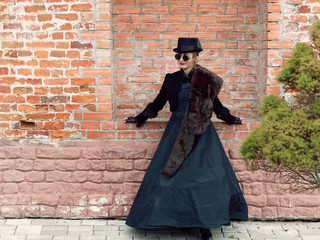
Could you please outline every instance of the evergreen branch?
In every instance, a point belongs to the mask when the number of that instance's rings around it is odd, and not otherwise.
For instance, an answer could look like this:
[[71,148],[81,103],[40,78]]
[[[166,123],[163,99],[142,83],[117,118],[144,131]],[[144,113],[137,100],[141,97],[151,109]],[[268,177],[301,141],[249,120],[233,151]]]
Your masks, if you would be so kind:
[[[318,185],[318,181],[316,180],[313,181],[304,177],[303,175],[296,170],[292,168],[291,168],[288,166],[286,166],[290,171],[297,175],[303,180],[308,183],[309,183],[313,184]],[[315,178],[311,173],[312,178],[316,179]]]
[[317,186],[320,187],[320,179],[319,172],[319,168],[317,168],[316,167],[315,174],[317,178]]

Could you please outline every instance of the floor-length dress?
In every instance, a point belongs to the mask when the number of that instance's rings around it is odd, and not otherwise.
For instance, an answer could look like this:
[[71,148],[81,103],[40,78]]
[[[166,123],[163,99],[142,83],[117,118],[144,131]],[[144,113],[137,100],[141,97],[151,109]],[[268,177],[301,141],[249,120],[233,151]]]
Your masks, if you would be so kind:
[[248,215],[247,206],[234,172],[226,155],[220,140],[212,123],[207,128],[204,134],[199,137],[192,151],[174,176],[170,178],[160,173],[161,168],[163,167],[168,159],[180,129],[182,120],[188,104],[190,85],[186,83],[182,85],[178,98],[178,108],[172,115],[169,121],[152,160],[137,194],[127,219],[126,224],[135,228],[150,228],[173,227],[183,228],[190,227],[212,228],[224,225],[229,225],[231,219],[246,220]]

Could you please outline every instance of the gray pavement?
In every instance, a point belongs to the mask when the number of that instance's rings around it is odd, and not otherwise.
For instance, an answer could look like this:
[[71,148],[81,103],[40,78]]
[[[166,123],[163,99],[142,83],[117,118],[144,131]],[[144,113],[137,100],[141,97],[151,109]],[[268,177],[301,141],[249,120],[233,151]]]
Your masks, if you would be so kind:
[[[0,219],[0,240],[163,240],[167,239],[182,240],[195,240],[200,239],[198,231],[195,229],[184,230],[172,228],[145,230],[139,230],[128,227],[123,220],[100,220],[96,219],[88,220],[45,219]],[[215,228],[211,229],[215,240],[230,240],[234,239],[243,240],[270,240],[274,239],[289,240],[320,240],[320,222],[305,222],[263,221],[248,221],[244,222],[232,222],[231,226]]]

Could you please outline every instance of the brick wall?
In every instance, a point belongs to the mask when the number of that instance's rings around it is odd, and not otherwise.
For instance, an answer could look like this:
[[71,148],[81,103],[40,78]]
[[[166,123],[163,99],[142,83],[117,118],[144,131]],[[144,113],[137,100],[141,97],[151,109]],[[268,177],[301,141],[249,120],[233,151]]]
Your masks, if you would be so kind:
[[237,152],[238,147],[251,130],[258,125],[258,107],[260,99],[267,93],[283,94],[282,86],[274,79],[289,56],[292,48],[296,42],[307,41],[307,26],[320,16],[320,2],[315,0],[106,0],[44,0],[1,0],[0,5],[0,135],[0,216],[107,217],[126,216],[137,189],[165,127],[169,115],[168,106],[160,112],[159,117],[138,129],[132,124],[121,123],[123,117],[136,114],[156,96],[166,73],[178,70],[171,50],[176,46],[178,37],[199,37],[204,50],[200,55],[200,63],[224,78],[224,85],[219,97],[232,112],[247,119],[244,125],[230,126],[213,118],[214,124],[230,158],[248,202],[251,217],[264,218],[319,218],[319,193],[296,193],[282,190],[288,187],[280,181],[272,181],[274,175],[264,172],[249,173]]
[[113,138],[116,133],[99,133],[90,131],[90,129],[102,129],[101,122],[112,120],[111,71],[112,42],[111,25],[111,5],[109,1],[34,1],[24,1],[6,0],[1,2],[1,61],[0,99],[1,105],[0,112],[0,119],[1,137],[13,139],[63,139],[68,138],[75,139],[100,137],[105,138]]
[[[311,22],[319,17],[319,2],[314,0],[296,1],[244,1],[160,0],[152,1],[146,0],[128,1],[116,0],[111,3],[107,0],[93,1],[54,1],[34,3],[23,1],[6,0],[1,5],[1,11],[0,90],[0,137],[10,139],[40,139],[47,142],[63,139],[148,139],[148,130],[127,129],[121,122],[122,117],[138,113],[157,94],[166,73],[178,70],[172,50],[177,45],[177,37],[200,37],[204,50],[200,56],[200,63],[220,75],[224,80],[224,86],[219,96],[234,114],[247,118],[257,118],[259,100],[267,93],[283,94],[283,90],[275,78],[287,58],[295,42],[308,40],[306,31]],[[159,120],[166,121],[169,114],[167,106],[159,115]]]
[[[258,93],[259,83],[257,77],[259,70],[259,37],[258,24],[259,4],[255,1],[206,1],[200,0],[188,1],[166,0],[163,5],[159,7],[163,1],[156,1],[132,1],[116,1],[113,10],[114,50],[114,73],[116,98],[115,99],[115,117],[121,117],[131,114],[135,114],[153,98],[163,82],[165,73],[177,71],[178,67],[176,63],[172,49],[177,47],[177,37],[198,37],[201,41],[202,46],[205,50],[200,55],[199,63],[220,75],[224,80],[224,85],[219,97],[237,114],[244,117],[257,117]],[[161,116],[165,117],[167,112],[165,110]]]
[[276,77],[285,63],[286,59],[288,59],[291,53],[292,48],[296,42],[309,42],[307,31],[312,22],[320,18],[320,2],[317,0],[287,0],[285,1],[268,1],[273,3],[268,5],[268,23],[267,28],[268,32],[267,37],[268,41],[267,42],[267,67],[268,71],[267,78],[267,93],[279,94],[283,94],[284,90],[280,84],[276,81]]

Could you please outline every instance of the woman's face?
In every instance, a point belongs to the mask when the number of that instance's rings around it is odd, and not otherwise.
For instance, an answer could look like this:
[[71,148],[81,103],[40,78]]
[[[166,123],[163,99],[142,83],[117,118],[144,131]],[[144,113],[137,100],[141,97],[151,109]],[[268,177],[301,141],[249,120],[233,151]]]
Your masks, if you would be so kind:
[[[198,57],[195,53],[191,52],[187,53],[179,53],[175,55],[178,64],[180,68],[184,70],[184,71],[191,70],[194,66]],[[189,58],[188,60],[185,59]],[[186,57],[187,55],[187,58]]]

